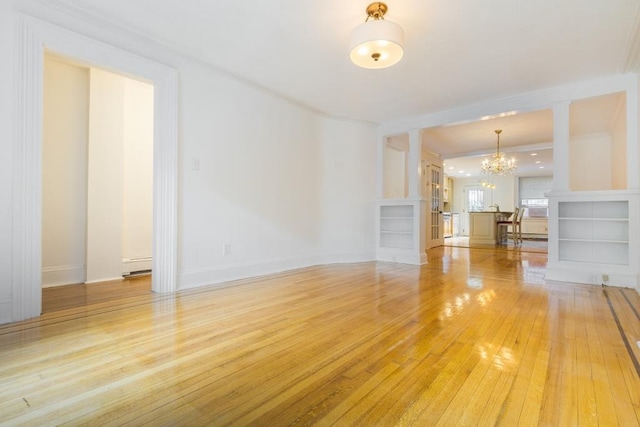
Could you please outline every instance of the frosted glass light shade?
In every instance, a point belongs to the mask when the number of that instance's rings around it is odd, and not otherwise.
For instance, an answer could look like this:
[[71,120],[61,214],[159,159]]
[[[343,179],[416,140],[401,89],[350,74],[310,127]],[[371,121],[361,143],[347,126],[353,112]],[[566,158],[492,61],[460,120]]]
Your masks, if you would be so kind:
[[386,68],[395,64],[403,57],[403,48],[404,34],[401,26],[393,22],[381,19],[379,20],[371,20],[358,25],[353,31],[351,35],[350,52],[350,57],[353,63],[363,68],[374,69]]

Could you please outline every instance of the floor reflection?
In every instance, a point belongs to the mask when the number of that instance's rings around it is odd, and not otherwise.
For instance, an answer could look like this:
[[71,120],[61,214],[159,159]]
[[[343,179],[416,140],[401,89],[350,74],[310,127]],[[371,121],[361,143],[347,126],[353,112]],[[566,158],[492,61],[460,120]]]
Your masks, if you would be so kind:
[[[548,253],[548,241],[545,239],[525,239],[522,243],[517,245],[516,246],[510,238],[507,243],[499,245],[495,247],[489,246],[492,249],[502,249],[514,251],[525,252]],[[444,238],[444,245],[452,247],[470,248],[469,237],[465,236],[457,236],[457,237]],[[488,247],[486,246],[478,246],[481,247]]]

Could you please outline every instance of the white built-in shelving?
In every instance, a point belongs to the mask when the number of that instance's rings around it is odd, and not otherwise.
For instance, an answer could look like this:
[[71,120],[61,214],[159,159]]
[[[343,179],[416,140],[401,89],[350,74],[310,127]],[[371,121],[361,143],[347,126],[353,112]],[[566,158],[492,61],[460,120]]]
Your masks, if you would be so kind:
[[619,265],[629,265],[629,201],[604,201],[582,202],[565,201],[558,204],[558,225],[559,260],[592,263],[599,263]]
[[414,230],[413,226],[414,216],[414,206],[410,205],[382,205],[380,208],[380,246],[386,248],[412,249],[414,242]]
[[640,217],[640,195],[637,191],[618,190],[549,193],[550,210],[549,225],[549,256],[546,277],[550,280],[572,281],[581,283],[606,284],[616,286],[637,287],[640,270],[640,234],[638,217]]
[[377,236],[377,259],[383,261],[401,262],[413,264],[422,264],[426,262],[424,231],[424,223],[426,219],[425,202],[421,197],[414,199],[386,199],[376,202]]

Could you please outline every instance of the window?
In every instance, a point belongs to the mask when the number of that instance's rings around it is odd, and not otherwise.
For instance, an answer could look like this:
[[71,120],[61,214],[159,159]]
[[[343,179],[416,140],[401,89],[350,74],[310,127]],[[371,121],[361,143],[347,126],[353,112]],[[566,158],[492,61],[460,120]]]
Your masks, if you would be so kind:
[[548,200],[544,195],[552,190],[553,180],[553,176],[543,176],[541,177],[523,177],[519,178],[519,186],[520,206],[523,208],[527,208],[527,216],[532,217],[548,217]]
[[468,211],[473,212],[484,211],[484,190],[477,190],[473,189],[468,191]]

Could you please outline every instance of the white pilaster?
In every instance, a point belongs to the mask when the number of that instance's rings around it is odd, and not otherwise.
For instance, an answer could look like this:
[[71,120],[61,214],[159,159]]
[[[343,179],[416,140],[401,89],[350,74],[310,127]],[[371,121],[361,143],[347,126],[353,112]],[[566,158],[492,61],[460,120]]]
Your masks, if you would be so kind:
[[638,169],[640,162],[639,138],[640,136],[640,108],[639,104],[640,98],[640,75],[637,75],[629,90],[626,93],[626,104],[627,142],[627,189],[632,190],[636,190],[640,189],[640,173]]
[[16,321],[40,315],[41,308],[41,224],[42,164],[41,160],[42,120],[42,93],[44,50],[41,37],[22,16],[15,20],[15,49],[14,72],[16,76],[14,94],[13,161],[13,253],[12,276],[12,320]]
[[421,197],[420,187],[421,177],[420,173],[421,161],[421,133],[420,129],[412,129],[408,131],[409,139],[409,152],[407,169],[408,189],[408,198],[412,199]]
[[570,174],[570,155],[569,146],[570,134],[569,121],[570,101],[560,101],[553,104],[553,162],[554,168],[553,191],[570,191],[570,185],[569,178]]
[[377,138],[376,145],[376,183],[375,181],[376,197],[378,199],[382,199],[384,194],[384,148],[387,141],[387,137],[379,134]]

